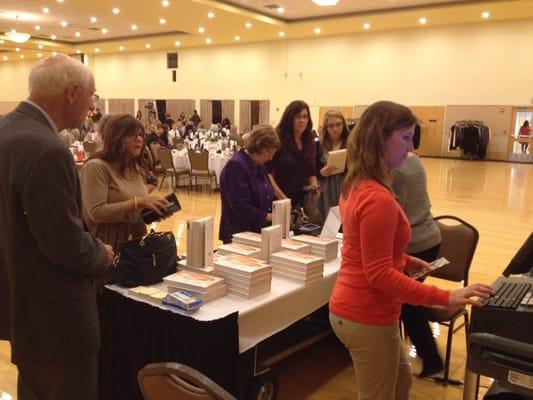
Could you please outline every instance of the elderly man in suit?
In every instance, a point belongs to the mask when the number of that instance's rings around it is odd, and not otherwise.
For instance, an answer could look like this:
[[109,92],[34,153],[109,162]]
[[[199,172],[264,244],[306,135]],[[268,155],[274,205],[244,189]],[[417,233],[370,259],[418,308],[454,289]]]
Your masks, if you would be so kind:
[[94,279],[103,276],[113,259],[112,249],[91,236],[85,229],[82,219],[79,181],[71,153],[58,136],[58,132],[64,129],[79,127],[83,122],[92,103],[91,97],[95,91],[93,75],[83,64],[67,56],[57,55],[43,60],[34,66],[29,77],[30,94],[28,100],[21,102],[15,110],[0,119],[0,169],[2,176],[0,183],[0,279],[0,333],[11,341],[13,362],[19,370],[18,394],[20,400],[32,399],[47,400],[97,399],[97,354],[100,338],[94,284]]

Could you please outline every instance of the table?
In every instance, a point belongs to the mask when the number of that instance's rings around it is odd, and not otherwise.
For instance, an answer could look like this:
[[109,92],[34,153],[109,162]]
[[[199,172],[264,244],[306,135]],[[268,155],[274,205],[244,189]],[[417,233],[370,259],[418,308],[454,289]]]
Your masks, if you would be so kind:
[[[213,155],[210,155],[208,161],[209,169],[214,171],[216,175],[218,184],[220,181],[220,175],[225,165],[231,157],[217,154]],[[187,151],[172,150],[172,155],[174,167],[177,169],[185,168],[186,169],[190,169],[190,164]]]
[[327,303],[340,265],[340,258],[325,264],[324,279],[307,287],[277,276],[272,276],[272,289],[270,293],[249,300],[231,295],[212,301],[191,315],[167,306],[148,303],[129,294],[126,289],[111,285],[106,287],[100,301],[102,340],[100,363],[101,399],[141,399],[136,383],[136,374],[147,363],[171,361],[181,362],[199,370],[232,393],[237,393],[239,382],[239,357],[265,339],[279,332]]

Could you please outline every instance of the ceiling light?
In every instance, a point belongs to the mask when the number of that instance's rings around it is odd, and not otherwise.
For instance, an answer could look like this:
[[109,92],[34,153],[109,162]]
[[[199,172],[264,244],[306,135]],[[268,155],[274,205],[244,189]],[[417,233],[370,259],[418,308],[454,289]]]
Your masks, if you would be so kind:
[[282,6],[280,6],[277,8],[277,12],[280,13],[284,13],[285,10],[284,9]]
[[371,26],[369,23],[365,23],[364,25],[363,23],[363,27],[365,30],[369,30]]
[[213,12],[208,12],[207,16],[211,19],[215,17],[215,13]]
[[150,44],[145,44],[145,48],[149,49],[151,46]]
[[336,5],[339,1],[340,0],[312,0],[313,2],[314,3],[320,6],[332,6]]
[[314,33],[318,35],[321,33],[321,29],[318,27],[314,29]]
[[38,47],[39,49],[43,49],[43,45],[41,44],[39,44]]
[[119,46],[119,51],[123,51],[124,50],[124,46]]
[[101,30],[102,34],[107,34],[108,33],[108,29],[106,28],[102,28]]
[[246,28],[250,29],[252,26],[253,25],[249,22],[246,22],[245,25]]
[[4,44],[4,40],[2,39],[0,39],[0,44]]
[[205,44],[211,44],[212,43],[212,39],[210,38],[206,38],[205,42],[207,43]]
[[236,41],[240,41],[240,36],[236,35],[238,36],[234,36],[236,37],[234,38]]
[[65,21],[61,21],[60,25],[64,28],[69,24]]
[[90,18],[91,23],[95,23],[97,22],[97,18],[93,16],[91,17]]
[[179,41],[175,41],[175,46],[180,46],[181,44],[181,42]]
[[53,34],[49,37],[53,40],[56,40],[57,38],[58,37],[54,34]]
[[16,52],[20,52],[20,48],[16,47],[15,50]]
[[42,58],[42,53],[39,53],[37,54],[38,58]]
[[63,3],[64,0],[57,0],[58,3]]
[[41,29],[39,25],[37,25],[33,28],[35,28],[35,30],[39,31]]
[[419,17],[419,23],[423,25],[427,23],[427,19],[425,17],[421,17],[420,19]]
[[162,2],[162,6],[164,7],[168,7],[170,4],[171,3],[167,0],[163,0]]
[[3,58],[4,61],[7,61],[8,59],[7,55],[6,57],[5,55]]
[[42,7],[42,12],[46,14],[50,13],[49,12],[49,8],[45,7],[43,9]]
[[136,24],[132,24],[131,26],[131,30],[135,31],[136,29],[137,31],[138,27]]
[[82,36],[81,35],[81,33],[79,32],[75,32],[75,36],[78,37]]
[[115,7],[115,8],[112,9],[112,13],[116,15],[120,13],[120,9]]
[[198,32],[200,33],[204,33],[205,32],[205,28],[201,26],[198,28]]
[[57,55],[57,52],[54,52],[52,53],[54,57],[55,56]]
[[280,31],[278,35],[281,37],[285,37],[285,32],[281,31]]
[[99,53],[100,49],[99,48],[95,48],[95,52],[98,53]]
[[159,19],[159,23],[163,25],[164,23],[165,25],[167,21],[165,20],[167,19],[161,18]]
[[29,40],[31,36],[31,35],[27,33],[19,32],[13,29],[14,30],[8,31],[10,32],[5,32],[5,37],[6,35],[10,41],[17,43],[23,43]]
[[20,55],[20,59],[24,59],[24,55]]
[[77,49],[76,52],[77,54],[81,54],[81,50]]
[[490,17],[490,13],[487,11],[483,11],[481,15],[482,15],[482,18],[487,19]]

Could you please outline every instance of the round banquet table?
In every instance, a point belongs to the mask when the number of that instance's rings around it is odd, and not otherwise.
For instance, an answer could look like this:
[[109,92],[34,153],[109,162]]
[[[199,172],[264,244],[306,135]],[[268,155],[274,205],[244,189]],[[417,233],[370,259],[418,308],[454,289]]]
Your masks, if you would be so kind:
[[[220,181],[220,175],[225,165],[229,160],[232,157],[228,155],[214,154],[209,156],[208,163],[209,169],[215,172],[217,179],[218,185]],[[190,169],[190,164],[187,150],[173,150],[172,155],[174,167],[177,169],[181,169],[183,168]]]

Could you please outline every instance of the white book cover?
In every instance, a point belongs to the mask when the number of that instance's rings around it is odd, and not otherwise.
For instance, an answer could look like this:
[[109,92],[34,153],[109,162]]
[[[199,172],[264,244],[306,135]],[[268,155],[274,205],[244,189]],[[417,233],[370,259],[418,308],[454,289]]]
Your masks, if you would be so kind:
[[336,168],[332,174],[339,174],[344,172],[346,168],[347,150],[345,149],[341,149],[339,150],[333,150],[328,152],[327,162],[326,166],[331,166]]
[[282,233],[281,229],[281,225],[275,225],[268,227],[261,229],[261,259],[268,262],[270,254],[281,250]]
[[327,239],[309,235],[298,235],[291,238],[294,240],[310,244],[313,246],[337,246],[338,242],[336,240],[332,239]]
[[277,271],[273,274],[299,283],[303,283],[305,287],[306,286],[310,284],[320,280],[323,279],[321,276],[313,277],[306,279],[302,279],[286,273],[284,272]]
[[292,264],[296,263],[305,265],[323,262],[323,259],[310,254],[306,254],[302,253],[285,250],[274,253],[271,256],[272,260],[278,260],[284,262],[288,262]]
[[310,270],[306,269],[297,269],[289,267],[279,266],[273,266],[273,274],[280,272],[290,274],[297,277],[306,278],[314,277],[319,276],[323,276],[323,267],[318,268]]
[[261,234],[253,232],[245,231],[247,232],[242,232],[234,234],[233,235],[232,237],[234,242],[242,242],[243,241],[247,243],[253,243],[259,245],[261,244]]
[[320,238],[327,239],[336,240],[337,234],[339,231],[341,224],[341,222],[339,206],[335,206],[330,208],[322,229],[321,231]]
[[212,265],[213,257],[213,217],[203,217],[205,218],[192,219],[187,221],[187,256],[186,260],[187,266],[192,267],[200,268]]
[[224,279],[220,277],[189,271],[179,271],[164,278],[164,282],[169,286],[176,287],[185,287],[194,288],[198,290],[204,291],[209,290],[216,287],[224,284]]
[[251,257],[259,257],[261,253],[261,249],[256,247],[250,246],[246,244],[234,242],[219,246],[217,250],[217,254],[221,255],[234,254]]
[[295,251],[300,252],[306,254],[310,254],[311,250],[311,246],[308,244],[301,242],[296,241],[292,239],[282,239],[282,249],[285,250]]
[[215,257],[214,265],[215,269],[222,267],[231,269],[239,271],[250,274],[256,273],[262,271],[267,270],[271,267],[264,262],[258,259],[251,257],[244,256],[236,254],[229,254]]
[[233,280],[226,278],[226,283],[229,289],[230,288],[234,288],[240,290],[248,290],[252,288],[260,287],[271,284],[271,277],[269,274],[269,276],[263,279],[257,281],[252,284],[236,280]]
[[280,200],[273,201],[272,210],[272,225],[280,225],[282,228],[282,238],[288,238],[290,234],[290,223],[291,203],[291,199],[284,199]]
[[226,282],[233,281],[238,281],[243,283],[241,284],[253,285],[254,283],[264,279],[270,279],[271,275],[271,269],[269,266],[268,270],[260,271],[256,273],[252,274],[242,273],[241,271],[229,268],[222,267],[218,265],[215,271],[215,275],[225,278]]

